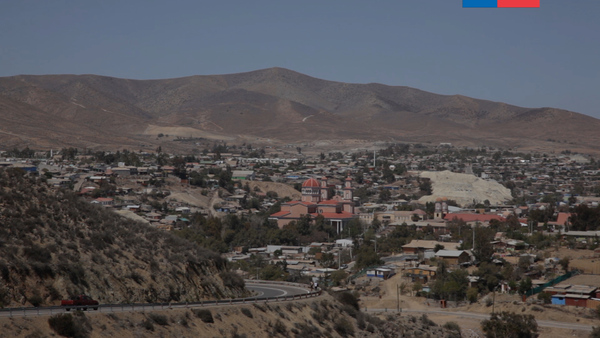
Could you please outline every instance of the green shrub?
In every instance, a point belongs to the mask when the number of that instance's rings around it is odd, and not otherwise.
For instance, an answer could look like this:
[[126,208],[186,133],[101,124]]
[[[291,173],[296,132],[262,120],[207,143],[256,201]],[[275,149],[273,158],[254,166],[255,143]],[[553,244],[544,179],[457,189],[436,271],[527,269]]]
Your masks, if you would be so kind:
[[219,274],[223,282],[224,286],[232,288],[237,288],[242,289],[245,287],[245,283],[243,277],[236,273],[231,271],[224,271]]
[[421,317],[421,319],[423,326],[428,327],[432,326],[436,326],[436,323],[432,321],[432,320],[428,318],[427,314],[423,314]]
[[154,331],[154,325],[152,320],[148,319],[142,321],[141,326],[145,328],[146,330],[150,331]]
[[150,319],[155,323],[162,326],[165,326],[169,324],[167,316],[153,313],[149,313],[148,315],[149,319]]
[[461,330],[459,324],[458,324],[455,322],[447,322],[442,326],[446,329],[453,331],[459,331]]
[[214,323],[214,320],[211,311],[207,309],[193,309],[192,311],[195,315],[195,316],[199,318],[205,323]]
[[28,300],[34,307],[38,307],[43,303],[43,299],[38,292],[35,292],[32,296],[28,298]]
[[359,310],[359,299],[355,294],[348,292],[342,292],[336,295],[337,300],[346,305],[348,305],[356,309],[357,310]]
[[477,301],[478,295],[478,289],[474,287],[472,287],[468,289],[467,292],[466,297],[467,295],[467,299],[470,303],[474,303]]
[[242,315],[243,314],[249,318],[253,318],[253,314],[252,314],[251,310],[245,307],[241,308]]
[[78,320],[74,320],[73,315],[69,314],[60,314],[52,316],[48,319],[48,323],[51,329],[57,334],[65,337],[82,338],[88,337],[89,333],[82,324],[82,322]]
[[272,334],[273,336],[279,334],[284,335],[282,336],[287,336],[288,334],[286,326],[278,319],[273,325],[272,330]]
[[447,335],[448,338],[461,338],[461,329],[459,325],[455,322],[446,322],[443,326],[443,328],[449,331]]
[[319,329],[314,326],[315,325],[310,325],[306,323],[294,323],[295,328],[299,331],[298,332],[294,332],[296,337],[300,338],[309,337],[320,337],[323,335],[322,334]]
[[534,316],[532,315],[517,314],[508,312],[502,312],[501,314],[494,313],[489,320],[485,320],[481,323],[481,327],[487,337],[538,337],[538,326]]
[[354,328],[352,324],[344,317],[340,317],[339,319],[335,321],[334,326],[334,330],[339,334],[344,337],[347,336],[353,336],[354,334]]

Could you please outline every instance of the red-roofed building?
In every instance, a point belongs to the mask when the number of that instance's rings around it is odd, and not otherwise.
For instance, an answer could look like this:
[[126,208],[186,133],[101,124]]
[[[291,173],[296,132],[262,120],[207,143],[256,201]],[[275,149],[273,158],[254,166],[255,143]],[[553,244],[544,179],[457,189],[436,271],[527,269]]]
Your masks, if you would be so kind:
[[313,219],[320,215],[324,217],[327,222],[336,227],[338,233],[342,231],[345,225],[353,218],[357,217],[354,212],[354,203],[352,199],[352,192],[351,179],[347,178],[343,189],[342,196],[329,196],[329,188],[327,184],[327,178],[323,177],[321,181],[311,178],[305,181],[302,185],[302,201],[290,201],[281,205],[281,211],[273,214],[269,218],[277,221],[279,228],[281,228],[293,221],[299,220],[303,215],[310,215]]
[[548,222],[549,225],[561,226],[562,227],[567,226],[570,221],[571,213],[559,212],[557,217],[557,221],[555,222]]
[[95,204],[99,204],[105,206],[111,206],[114,204],[114,200],[111,198],[105,198],[101,197],[92,201],[91,203]]
[[489,214],[462,213],[451,213],[444,216],[444,220],[449,221],[456,219],[461,220],[467,223],[476,223],[478,222],[484,224],[489,224],[490,221],[495,219],[496,220],[503,222],[505,221],[505,218],[501,216]]

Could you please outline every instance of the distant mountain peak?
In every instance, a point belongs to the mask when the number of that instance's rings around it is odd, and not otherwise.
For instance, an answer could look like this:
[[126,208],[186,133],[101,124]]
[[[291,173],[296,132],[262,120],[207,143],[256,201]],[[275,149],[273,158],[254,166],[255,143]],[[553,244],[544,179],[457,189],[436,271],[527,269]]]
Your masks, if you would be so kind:
[[[456,145],[541,148],[554,149],[558,145],[575,149],[597,150],[600,146],[600,121],[584,115],[553,108],[526,108],[459,95],[441,95],[403,86],[391,86],[377,83],[355,84],[323,80],[281,67],[274,67],[241,73],[216,75],[203,75],[161,80],[132,80],[94,75],[28,75],[0,78],[0,148],[29,145],[46,147],[71,146],[94,148],[154,146],[165,142],[151,133],[159,128],[174,136],[220,139],[232,141],[263,138],[282,143],[333,140],[339,144],[350,140],[377,141],[390,139],[407,142],[450,142]],[[170,145],[176,148],[184,143]]]

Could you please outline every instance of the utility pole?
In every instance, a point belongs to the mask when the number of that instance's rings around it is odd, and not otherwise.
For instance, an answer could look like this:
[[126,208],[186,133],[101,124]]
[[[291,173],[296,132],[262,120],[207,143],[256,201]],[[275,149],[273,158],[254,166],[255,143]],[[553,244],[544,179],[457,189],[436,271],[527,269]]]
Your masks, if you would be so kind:
[[374,149],[374,153],[373,166],[374,168],[376,165],[376,152]]
[[400,286],[401,285],[397,284],[397,311],[400,312],[399,301],[399,290]]

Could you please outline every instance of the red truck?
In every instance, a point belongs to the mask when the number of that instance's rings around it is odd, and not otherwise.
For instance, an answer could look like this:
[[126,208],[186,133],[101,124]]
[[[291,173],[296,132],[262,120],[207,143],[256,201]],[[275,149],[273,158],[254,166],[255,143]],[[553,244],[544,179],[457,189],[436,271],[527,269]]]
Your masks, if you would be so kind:
[[69,300],[62,300],[61,302],[61,306],[66,307],[66,311],[68,311],[73,307],[84,306],[86,306],[82,309],[87,310],[88,306],[93,308],[94,310],[98,310],[98,306],[99,302],[86,295],[78,295]]

